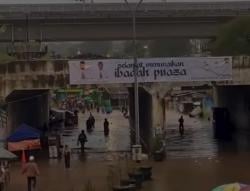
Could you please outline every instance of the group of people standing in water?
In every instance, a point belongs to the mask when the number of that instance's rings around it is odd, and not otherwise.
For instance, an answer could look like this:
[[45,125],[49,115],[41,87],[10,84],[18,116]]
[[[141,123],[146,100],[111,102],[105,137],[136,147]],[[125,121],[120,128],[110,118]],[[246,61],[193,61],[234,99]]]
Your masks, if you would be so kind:
[[[77,145],[80,145],[81,153],[84,154],[85,152],[85,145],[88,140],[87,141],[87,136],[84,130],[83,129],[79,135],[78,134]],[[71,154],[70,149],[68,145],[65,145],[62,152],[64,156],[65,166],[65,168],[70,168],[70,162]],[[87,120],[86,123],[86,128],[88,133],[94,132],[93,131],[95,127],[95,119],[91,112],[90,115]],[[103,124],[104,136],[107,137],[109,136],[110,129],[109,128],[109,122],[107,118],[105,118]]]
[[[90,115],[86,122],[86,128],[88,133],[90,133],[94,130],[95,126],[95,119],[93,115],[92,114],[91,112]],[[110,131],[109,126],[109,122],[107,118],[105,118],[104,121],[103,125],[104,133],[105,136],[108,136]]]

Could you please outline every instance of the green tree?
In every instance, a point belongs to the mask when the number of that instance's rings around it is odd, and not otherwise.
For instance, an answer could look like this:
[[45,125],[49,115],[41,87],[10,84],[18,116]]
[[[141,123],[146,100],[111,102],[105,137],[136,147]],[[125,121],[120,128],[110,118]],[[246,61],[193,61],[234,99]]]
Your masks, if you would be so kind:
[[7,47],[11,44],[7,43],[0,43],[0,64],[4,64],[15,60],[15,58],[8,55],[7,52]]
[[0,64],[5,64],[9,62],[11,62],[15,60],[15,58],[13,57],[8,56],[7,53],[0,52]]
[[107,56],[112,48],[112,41],[85,41],[87,42],[68,43],[50,43],[48,44],[49,48],[49,50],[55,52],[56,54],[60,54],[63,56],[72,56],[77,54],[78,50],[80,50],[83,54],[88,53],[106,56],[106,54]]
[[94,54],[101,55],[105,56],[109,54],[111,49],[112,49],[112,41],[88,41],[90,42],[85,42],[81,44],[80,49],[81,50],[85,53],[90,53]]
[[[134,46],[133,41],[125,41],[124,46],[124,50],[123,48],[124,55],[122,56],[127,57],[133,57],[134,55]],[[145,47],[147,45],[147,41],[137,41],[137,56],[140,57],[144,57],[146,53],[147,49],[146,51]]]
[[216,40],[212,43],[211,47],[212,53],[213,55],[222,56],[226,56],[230,55],[234,56],[239,55],[249,55],[250,51],[250,17],[239,17],[224,25],[221,28],[218,32]]

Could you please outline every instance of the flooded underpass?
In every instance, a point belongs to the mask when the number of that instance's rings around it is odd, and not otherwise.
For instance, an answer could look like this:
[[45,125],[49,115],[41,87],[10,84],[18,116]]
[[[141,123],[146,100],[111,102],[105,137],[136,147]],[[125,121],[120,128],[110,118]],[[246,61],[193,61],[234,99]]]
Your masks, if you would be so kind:
[[166,136],[166,150],[168,158],[203,158],[201,157],[215,158],[218,153],[218,146],[217,142],[214,138],[213,130],[212,125],[210,121],[206,121],[198,118],[191,118],[188,116],[184,116],[184,127],[185,131],[183,136],[180,135],[179,130],[179,125],[178,120],[181,115],[173,111],[168,111],[166,115],[167,115]]
[[[213,138],[213,130],[211,122],[185,116],[185,132],[183,137],[179,136],[178,125],[178,120],[179,114],[168,110],[168,118],[166,130],[166,146],[167,158],[162,162],[153,162],[155,161],[142,162],[141,165],[152,165],[153,169],[153,180],[143,184],[142,191],[181,191],[185,190],[192,191],[209,191],[216,186],[233,182],[238,182],[250,184],[250,178],[249,174],[250,164],[250,153],[248,149],[248,135],[238,137],[229,142],[219,142]],[[116,168],[119,173],[114,175],[117,181],[125,177],[129,169],[136,164],[125,160],[124,151],[129,150],[130,146],[129,126],[128,119],[124,118],[120,111],[115,111],[109,115],[93,112],[96,119],[95,129],[91,134],[87,134],[88,138],[87,149],[86,155],[80,155],[77,151],[78,147],[77,142],[77,137],[81,129],[86,129],[85,123],[89,113],[79,114],[79,126],[62,132],[62,140],[64,144],[69,144],[73,151],[71,168],[68,170],[64,169],[64,160],[43,160],[38,162],[40,168],[41,174],[38,180],[38,191],[46,190],[51,191],[57,190],[64,191],[83,191],[87,182],[91,181],[96,190],[105,191],[110,190],[108,186],[109,182],[111,168]],[[20,164],[12,164],[11,171],[11,179],[16,184],[11,184],[8,190],[15,191],[24,190],[26,185],[26,180],[20,173]],[[104,118],[109,118],[111,131],[109,138],[104,138],[103,127],[103,122]]]
[[[68,145],[72,150],[73,155],[74,153],[76,160],[80,151],[80,145],[77,144],[78,140],[78,136],[82,130],[85,130],[86,136],[87,134],[86,153],[87,153],[86,157],[91,159],[98,160],[112,160],[116,154],[119,155],[127,153],[130,151],[130,135],[129,120],[123,116],[122,112],[118,110],[114,110],[111,114],[107,114],[99,112],[92,112],[95,119],[95,127],[92,132],[88,133],[86,129],[86,121],[91,113],[89,112],[84,113],[79,113],[79,119],[78,126],[74,128],[66,128],[62,131],[61,138],[62,145]],[[104,131],[103,124],[105,117],[109,122],[110,133],[108,137],[104,137]]]
[[246,130],[244,131],[236,130],[232,133],[232,137],[228,140],[223,140],[215,139],[214,135],[214,131],[212,122],[205,119],[195,118],[191,118],[188,116],[184,116],[185,124],[185,131],[183,136],[180,135],[178,127],[179,125],[178,120],[181,115],[173,111],[168,111],[167,114],[168,118],[166,128],[166,150],[168,159],[183,158],[202,158],[215,159],[221,156],[229,154],[235,154],[249,152],[250,150],[250,133]]

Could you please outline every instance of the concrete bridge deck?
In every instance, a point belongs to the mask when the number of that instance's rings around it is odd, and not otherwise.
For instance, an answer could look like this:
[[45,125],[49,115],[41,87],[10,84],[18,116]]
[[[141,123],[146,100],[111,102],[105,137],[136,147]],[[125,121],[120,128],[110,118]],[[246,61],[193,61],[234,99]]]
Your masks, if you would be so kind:
[[[120,3],[80,3],[82,2],[77,3],[71,2],[73,3],[42,3],[22,4],[18,3],[14,4],[0,4],[0,12],[26,12],[24,13],[31,12],[67,12],[72,11],[70,12],[79,11],[96,11],[94,12],[107,11],[115,12],[122,11],[128,11],[127,5],[121,1]],[[221,11],[230,10],[235,11],[248,10],[250,7],[250,1],[242,1],[220,2],[211,2],[161,2],[143,3],[138,10],[143,11],[152,11],[171,10],[176,11],[193,10],[191,11],[197,10]],[[135,3],[131,3],[131,6],[135,6]],[[83,6],[86,9],[82,9]]]
[[[131,11],[125,3],[101,3],[97,4],[69,3],[67,4],[22,4],[17,5],[9,4],[4,4],[0,5],[0,23],[4,26],[1,30],[0,41],[24,41],[27,37],[27,29],[29,32],[29,40],[56,41],[72,41],[95,40],[111,40],[132,39],[132,16]],[[136,15],[137,19],[137,33],[138,39],[148,39],[172,37],[203,38],[210,38],[215,37],[218,29],[222,24],[238,16],[243,16],[250,15],[250,2],[246,1],[234,2],[192,3],[145,3],[140,6]],[[136,4],[131,4],[131,8]]]

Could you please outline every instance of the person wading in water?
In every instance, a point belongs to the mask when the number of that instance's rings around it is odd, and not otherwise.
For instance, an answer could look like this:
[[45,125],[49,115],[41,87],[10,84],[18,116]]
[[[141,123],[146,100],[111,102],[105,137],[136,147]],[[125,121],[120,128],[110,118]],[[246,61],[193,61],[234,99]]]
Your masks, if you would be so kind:
[[183,136],[184,132],[184,120],[183,116],[181,116],[178,121],[179,121],[179,131],[181,136]]

